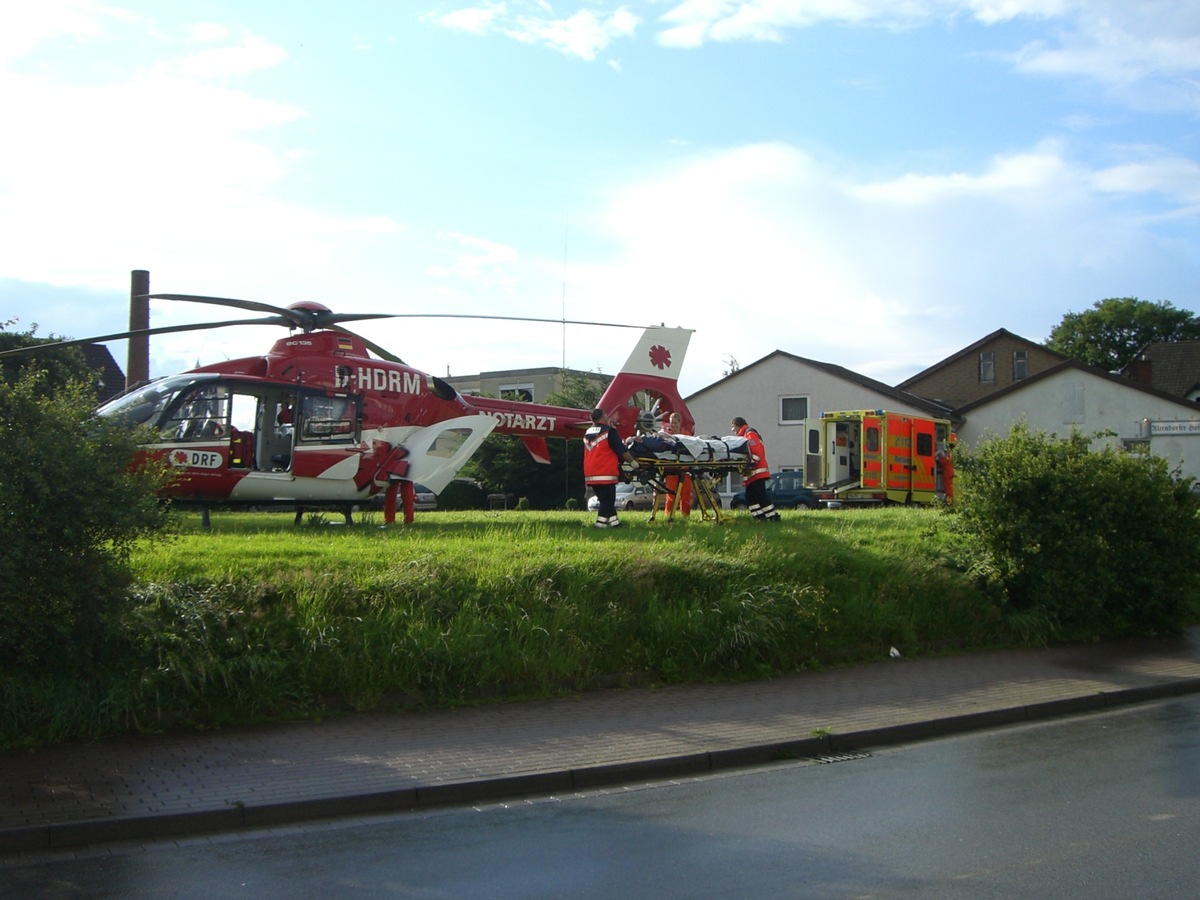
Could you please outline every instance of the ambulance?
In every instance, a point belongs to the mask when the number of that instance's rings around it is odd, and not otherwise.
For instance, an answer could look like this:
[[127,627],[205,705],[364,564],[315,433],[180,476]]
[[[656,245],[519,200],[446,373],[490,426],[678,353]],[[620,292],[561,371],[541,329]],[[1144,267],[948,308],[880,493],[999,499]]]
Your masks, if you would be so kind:
[[878,410],[824,412],[808,424],[810,447],[818,452],[809,456],[809,479],[822,507],[834,508],[848,505],[927,504],[952,501],[953,474],[950,452],[953,446],[951,423],[947,420]]

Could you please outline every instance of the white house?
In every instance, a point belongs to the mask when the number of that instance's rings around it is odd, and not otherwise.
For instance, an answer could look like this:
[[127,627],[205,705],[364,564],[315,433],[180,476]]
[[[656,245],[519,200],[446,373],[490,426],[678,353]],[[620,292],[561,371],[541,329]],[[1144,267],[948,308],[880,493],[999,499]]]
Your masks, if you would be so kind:
[[1064,436],[1074,429],[1089,435],[1111,430],[1116,436],[1097,438],[1097,444],[1112,443],[1129,448],[1145,447],[1179,469],[1183,475],[1200,478],[1200,405],[1187,399],[1070,359],[1001,391],[954,409],[954,415],[961,421],[957,429],[958,441],[972,447],[988,437],[1006,435],[1013,424],[1024,420],[1031,429]]
[[772,471],[818,469],[808,465],[809,448],[806,440],[805,419],[817,417],[822,411],[868,409],[878,409],[951,419],[945,407],[833,364],[824,363],[777,350],[684,399],[695,420],[697,435],[723,436],[730,433],[731,418],[739,415],[756,428],[763,437]]

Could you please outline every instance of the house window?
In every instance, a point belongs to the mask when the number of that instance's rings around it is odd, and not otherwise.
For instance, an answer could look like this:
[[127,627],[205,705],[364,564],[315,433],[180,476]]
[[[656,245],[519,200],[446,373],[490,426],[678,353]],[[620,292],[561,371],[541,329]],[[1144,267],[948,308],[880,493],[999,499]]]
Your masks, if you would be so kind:
[[1063,424],[1083,424],[1086,418],[1085,387],[1082,382],[1073,382],[1063,385],[1061,398],[1062,418]]
[[1013,351],[1013,381],[1017,381],[1022,380],[1028,377],[1028,356],[1027,351],[1021,350]]
[[534,398],[533,383],[526,383],[524,384],[503,384],[499,385],[499,391],[501,399],[525,402],[533,402]]
[[780,398],[779,424],[802,424],[808,415],[808,396],[785,396]]
[[989,384],[995,383],[995,363],[993,351],[984,351],[979,354],[979,382]]

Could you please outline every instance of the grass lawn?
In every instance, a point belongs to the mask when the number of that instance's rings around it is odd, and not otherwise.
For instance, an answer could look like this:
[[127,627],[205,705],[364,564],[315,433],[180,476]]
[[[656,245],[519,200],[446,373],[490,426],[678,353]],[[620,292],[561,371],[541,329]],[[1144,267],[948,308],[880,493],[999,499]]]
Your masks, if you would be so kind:
[[8,684],[0,701],[0,743],[10,746],[130,730],[154,730],[418,705],[442,705],[544,696],[602,686],[758,678],[784,672],[884,658],[893,645],[909,656],[1028,641],[956,566],[953,540],[937,510],[896,508],[846,511],[784,511],[782,525],[759,525],[744,512],[728,514],[723,522],[688,520],[646,522],[644,515],[626,514],[624,530],[595,530],[589,512],[428,512],[409,525],[384,527],[378,514],[360,514],[350,527],[337,516],[310,515],[295,526],[292,513],[213,513],[210,530],[201,530],[199,514],[180,512],[176,537],[139,546],[132,559],[136,588],[118,615],[120,638],[94,681],[62,683],[32,675]]

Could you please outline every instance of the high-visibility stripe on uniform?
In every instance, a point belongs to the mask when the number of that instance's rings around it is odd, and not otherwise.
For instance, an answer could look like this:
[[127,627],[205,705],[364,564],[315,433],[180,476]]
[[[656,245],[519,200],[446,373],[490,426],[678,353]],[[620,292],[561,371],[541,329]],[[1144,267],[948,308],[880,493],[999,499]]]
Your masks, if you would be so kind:
[[616,484],[620,479],[620,460],[610,445],[608,438],[609,426],[594,425],[586,431],[583,440],[584,455],[583,460],[584,478],[586,484]]
[[769,466],[766,458],[765,447],[760,435],[748,425],[744,425],[738,431],[738,435],[746,438],[750,461],[750,468],[743,478],[743,483],[748,483],[768,478],[770,474]]

